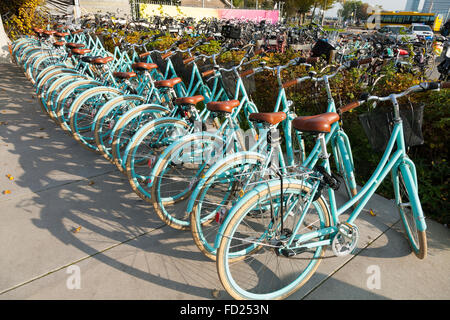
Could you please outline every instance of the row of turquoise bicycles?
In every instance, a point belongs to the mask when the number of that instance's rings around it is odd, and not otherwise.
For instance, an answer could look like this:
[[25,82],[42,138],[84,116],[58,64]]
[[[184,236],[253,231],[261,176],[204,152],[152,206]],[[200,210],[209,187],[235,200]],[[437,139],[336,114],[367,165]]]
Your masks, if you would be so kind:
[[[355,221],[382,181],[390,174],[394,187],[396,204],[412,251],[422,260],[427,254],[426,224],[418,193],[418,182],[414,164],[407,154],[399,108],[398,99],[415,92],[450,88],[450,83],[426,82],[412,87],[403,92],[381,97],[365,94],[353,103],[337,108],[331,89],[332,79],[341,72],[371,63],[371,58],[351,61],[319,74],[309,69],[316,59],[296,58],[283,65],[270,67],[256,57],[252,44],[242,48],[231,48],[225,45],[221,51],[211,55],[201,54],[196,50],[209,42],[208,38],[200,36],[190,48],[180,50],[183,40],[178,40],[164,50],[150,50],[139,54],[146,46],[158,40],[159,34],[148,38],[139,47],[131,45],[129,51],[121,51],[117,46],[113,53],[107,52],[98,38],[87,30],[46,30],[35,28],[36,36],[21,38],[13,43],[11,50],[14,59],[34,85],[43,110],[64,130],[71,135],[84,147],[105,157],[126,175],[133,190],[143,199],[151,204],[159,218],[172,228],[191,231],[196,246],[210,259],[216,261],[219,278],[227,292],[236,299],[284,299],[304,285],[317,269],[328,247],[336,257],[351,254],[357,246],[360,233]],[[391,102],[394,115],[393,129],[385,151],[371,178],[362,187],[357,187],[350,142],[339,122],[343,114],[365,103],[376,103],[383,101]],[[325,86],[328,102],[321,114],[305,116],[297,115],[288,96],[288,88],[308,81]],[[276,101],[271,112],[260,112],[251,97],[249,86],[256,73],[271,73],[278,83]],[[219,56],[231,50],[247,50],[239,64],[223,66],[217,63]],[[303,65],[305,74],[289,81],[282,81],[282,71]],[[348,198],[342,206],[337,204],[336,193],[342,184]],[[312,145],[306,148],[305,137],[313,137]]]

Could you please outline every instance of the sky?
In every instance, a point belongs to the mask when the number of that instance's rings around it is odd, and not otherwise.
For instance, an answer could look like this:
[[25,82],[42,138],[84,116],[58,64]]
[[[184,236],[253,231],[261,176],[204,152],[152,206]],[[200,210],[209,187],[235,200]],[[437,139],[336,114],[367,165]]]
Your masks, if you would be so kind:
[[[362,2],[367,3],[370,5],[381,5],[384,10],[394,11],[397,10],[404,10],[406,5],[407,0],[361,0]],[[337,15],[337,11],[341,8],[341,4],[336,4],[334,7],[326,12],[326,16],[335,16]],[[425,0],[421,0],[420,4],[419,5],[419,9],[421,8]]]

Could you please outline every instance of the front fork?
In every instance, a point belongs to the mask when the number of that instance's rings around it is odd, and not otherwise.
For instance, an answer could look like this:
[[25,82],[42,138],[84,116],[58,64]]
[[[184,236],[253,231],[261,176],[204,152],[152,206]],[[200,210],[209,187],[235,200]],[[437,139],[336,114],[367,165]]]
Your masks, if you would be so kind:
[[398,207],[400,204],[400,191],[399,184],[400,184],[398,171],[400,171],[404,179],[405,187],[408,191],[410,204],[413,210],[415,222],[418,230],[421,231],[426,231],[426,224],[418,192],[418,186],[416,170],[414,163],[406,156],[405,156],[399,160],[397,164],[395,164],[391,171],[394,190],[395,198],[395,202]]

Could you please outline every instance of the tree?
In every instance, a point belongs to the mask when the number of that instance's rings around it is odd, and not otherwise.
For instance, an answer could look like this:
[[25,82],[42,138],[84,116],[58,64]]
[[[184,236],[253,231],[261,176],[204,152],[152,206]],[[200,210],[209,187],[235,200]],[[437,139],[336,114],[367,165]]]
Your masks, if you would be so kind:
[[284,9],[287,16],[298,16],[302,17],[305,13],[309,12],[313,5],[316,0],[282,0],[277,2],[283,2],[284,4]]
[[35,34],[31,28],[45,26],[45,14],[40,6],[43,4],[44,0],[15,0],[13,1],[0,1],[0,14],[3,18],[2,19],[4,24],[5,30],[10,38],[14,40],[20,35],[29,34],[27,35]]
[[319,0],[319,4],[321,9],[322,9],[322,18],[321,23],[323,26],[325,15],[325,11],[326,11],[332,8],[337,1],[338,0]]
[[368,16],[368,12],[369,4],[363,2],[358,0],[349,0],[351,1],[346,1],[343,5],[343,9],[339,10],[339,14],[343,19],[344,21],[347,20],[354,18],[356,20],[367,20]]

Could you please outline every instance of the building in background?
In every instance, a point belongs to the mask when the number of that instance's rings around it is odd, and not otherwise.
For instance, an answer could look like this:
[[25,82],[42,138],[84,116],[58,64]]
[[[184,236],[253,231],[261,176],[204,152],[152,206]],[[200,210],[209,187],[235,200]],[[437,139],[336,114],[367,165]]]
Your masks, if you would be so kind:
[[419,8],[420,0],[407,0],[407,2],[404,11],[411,12],[418,12],[419,10]]
[[429,12],[441,15],[444,21],[444,22],[448,19],[450,18],[450,0],[425,0],[425,2],[422,9],[422,12]]

